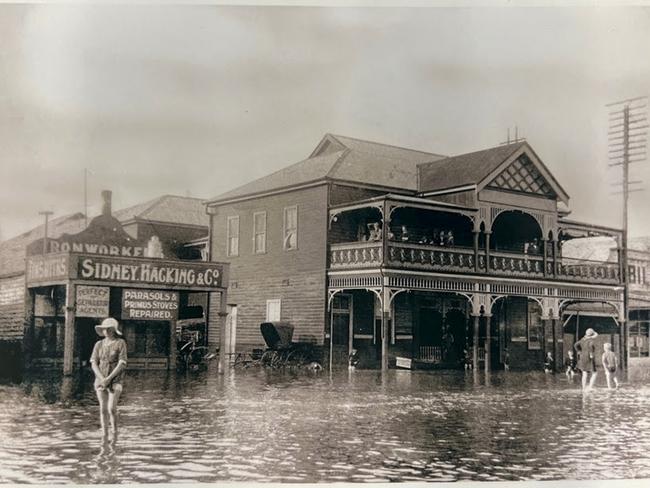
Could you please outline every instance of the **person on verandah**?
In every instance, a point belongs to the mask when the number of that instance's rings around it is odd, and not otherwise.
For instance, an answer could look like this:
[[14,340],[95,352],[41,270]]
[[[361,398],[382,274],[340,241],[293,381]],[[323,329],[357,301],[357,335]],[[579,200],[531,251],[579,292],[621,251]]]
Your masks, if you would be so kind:
[[108,438],[109,428],[114,441],[117,437],[117,405],[123,389],[122,383],[127,362],[127,347],[120,330],[118,321],[113,318],[105,318],[100,325],[95,326],[96,333],[104,338],[95,343],[90,360],[92,369],[96,377],[94,384],[100,407],[100,421],[104,439]]

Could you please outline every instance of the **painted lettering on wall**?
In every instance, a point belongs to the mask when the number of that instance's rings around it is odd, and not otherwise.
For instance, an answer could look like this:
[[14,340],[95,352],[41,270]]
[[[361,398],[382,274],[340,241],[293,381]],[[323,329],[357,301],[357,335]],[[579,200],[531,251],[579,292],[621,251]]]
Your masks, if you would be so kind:
[[109,245],[94,243],[70,242],[65,241],[61,242],[56,240],[48,240],[49,253],[67,252],[96,254],[131,257],[141,257],[145,256],[144,247],[138,246],[125,246]]
[[46,256],[33,256],[27,259],[26,274],[26,283],[61,280],[68,278],[68,256]]
[[133,289],[124,289],[122,293],[122,309],[121,318],[132,320],[176,320],[178,316],[179,300],[179,293],[174,291],[143,290]]

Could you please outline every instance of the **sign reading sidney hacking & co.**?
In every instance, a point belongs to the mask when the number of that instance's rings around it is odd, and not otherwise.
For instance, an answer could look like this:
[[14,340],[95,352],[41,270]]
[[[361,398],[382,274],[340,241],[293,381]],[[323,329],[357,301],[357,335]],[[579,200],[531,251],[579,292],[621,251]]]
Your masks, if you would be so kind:
[[108,281],[159,285],[214,289],[222,287],[222,272],[223,266],[219,264],[203,263],[198,264],[179,262],[104,257],[96,256],[79,256],[77,275],[78,279],[87,280]]

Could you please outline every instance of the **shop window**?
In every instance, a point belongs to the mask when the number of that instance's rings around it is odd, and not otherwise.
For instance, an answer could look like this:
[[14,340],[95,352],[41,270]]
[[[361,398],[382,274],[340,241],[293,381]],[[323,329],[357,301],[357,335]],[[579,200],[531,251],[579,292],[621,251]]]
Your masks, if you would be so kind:
[[166,324],[152,324],[147,327],[147,355],[161,355],[166,356],[169,351],[169,326]]
[[239,252],[239,216],[232,216],[227,218],[227,256],[238,256]]
[[255,212],[253,215],[253,252],[256,254],[262,254],[266,252],[266,212]]
[[283,246],[284,250],[292,250],[297,249],[298,230],[297,213],[297,206],[284,207],[283,230]]
[[527,330],[528,350],[537,350],[541,349],[543,340],[543,328],[541,316],[542,314],[541,306],[537,302],[529,300],[527,303]]
[[282,320],[281,319],[281,299],[272,299],[266,301],[266,322],[278,321]]

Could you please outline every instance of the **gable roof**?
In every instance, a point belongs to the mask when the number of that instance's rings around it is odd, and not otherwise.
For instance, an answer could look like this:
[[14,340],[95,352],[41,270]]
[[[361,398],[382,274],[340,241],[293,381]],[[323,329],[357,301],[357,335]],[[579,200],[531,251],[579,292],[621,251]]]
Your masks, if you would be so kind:
[[420,165],[419,171],[420,193],[432,192],[474,185],[479,190],[487,186],[521,156],[525,154],[530,160],[535,169],[543,178],[548,186],[563,202],[568,203],[568,195],[555,179],[526,141],[522,141],[473,152],[459,155]]
[[[126,223],[135,219],[149,220],[159,222],[194,225],[208,227],[209,219],[202,199],[169,195],[164,195],[155,199],[124,209],[113,212],[113,216],[122,223]],[[29,231],[0,243],[0,276],[24,272],[25,264],[25,251],[28,245],[44,237],[44,224]],[[86,229],[86,223],[83,213],[76,213],[49,220],[48,225],[48,238],[58,238],[66,234],[78,234]]]
[[173,195],[164,195],[157,198],[128,208],[116,211],[112,215],[123,223],[126,223],[136,219],[179,224],[185,224],[208,227],[209,225],[209,217],[206,212],[203,199]]
[[326,134],[308,158],[299,162],[222,194],[212,199],[206,203],[215,203],[237,198],[253,196],[306,184],[329,180],[336,180],[413,191],[417,191],[417,164],[445,157],[440,155],[332,134]]

